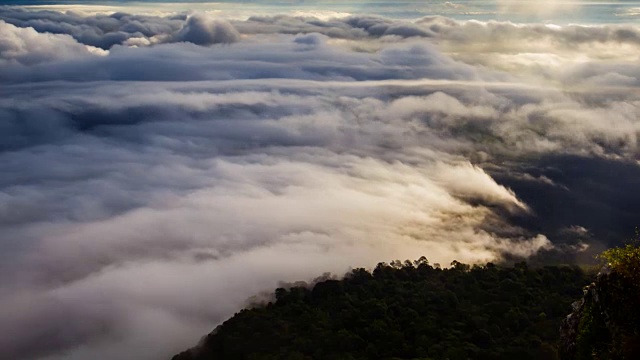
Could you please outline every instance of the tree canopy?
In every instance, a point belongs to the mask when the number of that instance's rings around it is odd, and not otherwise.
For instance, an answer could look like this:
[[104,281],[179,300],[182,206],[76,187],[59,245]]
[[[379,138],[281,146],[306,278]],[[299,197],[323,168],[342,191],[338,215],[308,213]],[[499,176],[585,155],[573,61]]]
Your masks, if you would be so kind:
[[297,286],[276,289],[274,301],[241,311],[205,337],[198,348],[175,356],[174,360],[241,359],[346,359],[447,359],[452,360],[481,359],[557,359],[560,322],[571,310],[570,304],[582,295],[582,289],[592,279],[576,266],[552,266],[532,268],[522,261],[509,268],[491,264],[472,266],[455,261],[446,270],[433,266],[423,257],[416,261],[381,263],[371,271],[361,268],[352,270],[342,280],[328,279],[311,286]]
[[608,249],[598,256],[609,267],[611,271],[615,272],[636,284],[640,284],[640,238],[639,238],[623,246]]

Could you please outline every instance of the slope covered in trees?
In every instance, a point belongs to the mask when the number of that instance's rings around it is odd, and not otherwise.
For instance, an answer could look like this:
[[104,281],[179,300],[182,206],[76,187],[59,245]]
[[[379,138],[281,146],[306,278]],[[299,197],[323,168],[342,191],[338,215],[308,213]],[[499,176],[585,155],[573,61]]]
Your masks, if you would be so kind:
[[172,360],[241,359],[345,359],[451,359],[555,359],[558,355],[559,328],[562,320],[570,311],[570,304],[582,295],[582,289],[592,279],[577,267],[561,266],[530,268],[523,262],[511,267],[499,267],[490,263],[485,266],[469,266],[455,261],[448,270],[430,266],[425,257],[415,262],[380,264],[371,272],[364,269],[354,269],[342,280],[324,280],[311,287],[278,288],[275,292],[275,300],[267,304],[240,311],[204,338],[199,346],[175,356]]

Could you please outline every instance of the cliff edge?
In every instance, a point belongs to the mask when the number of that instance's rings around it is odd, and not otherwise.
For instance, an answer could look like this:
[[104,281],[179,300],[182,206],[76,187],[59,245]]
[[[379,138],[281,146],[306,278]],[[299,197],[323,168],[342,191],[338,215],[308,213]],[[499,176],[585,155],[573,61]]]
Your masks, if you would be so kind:
[[559,352],[561,359],[566,360],[601,359],[622,360],[640,359],[640,247],[631,245],[624,248],[613,249],[602,255],[608,262],[598,275],[595,282],[584,288],[583,298],[573,304],[573,311],[563,321],[561,327],[561,336]]

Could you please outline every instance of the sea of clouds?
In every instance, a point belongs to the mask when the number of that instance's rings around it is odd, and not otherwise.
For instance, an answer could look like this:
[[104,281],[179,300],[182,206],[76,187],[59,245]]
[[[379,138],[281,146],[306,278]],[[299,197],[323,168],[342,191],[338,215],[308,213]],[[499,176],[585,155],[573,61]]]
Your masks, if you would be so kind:
[[328,271],[341,275],[351,267],[373,267],[377,262],[421,257],[447,265],[453,260],[472,263],[518,258],[569,262],[583,259],[633,233],[640,210],[637,190],[640,123],[640,28],[632,25],[565,25],[457,20],[436,15],[409,20],[332,12],[232,15],[213,11],[105,10],[69,6],[51,9],[0,6],[0,334],[0,359],[163,359],[194,344],[198,338],[245,305],[250,296],[275,288],[282,281],[308,280]]

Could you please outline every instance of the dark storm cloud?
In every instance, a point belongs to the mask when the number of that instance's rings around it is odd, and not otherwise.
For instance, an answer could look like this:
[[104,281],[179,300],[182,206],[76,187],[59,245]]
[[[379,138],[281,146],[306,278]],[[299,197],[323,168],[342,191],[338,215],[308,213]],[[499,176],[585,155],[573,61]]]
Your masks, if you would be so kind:
[[[640,100],[635,92],[623,90],[635,85],[635,66],[627,57],[636,47],[633,27],[558,27],[453,21],[442,17],[409,22],[363,16],[324,20],[301,16],[250,17],[246,20],[225,20],[206,15],[155,16],[36,12],[1,7],[0,58],[0,228],[0,332],[10,334],[0,341],[0,358],[81,359],[158,359],[181,350],[244,305],[247,298],[282,282],[309,279],[327,271],[343,272],[351,266],[372,266],[379,261],[427,256],[432,262],[477,262],[542,254],[568,259],[622,238],[639,214],[633,179],[637,178]],[[578,58],[564,50],[566,44],[588,47]]]

